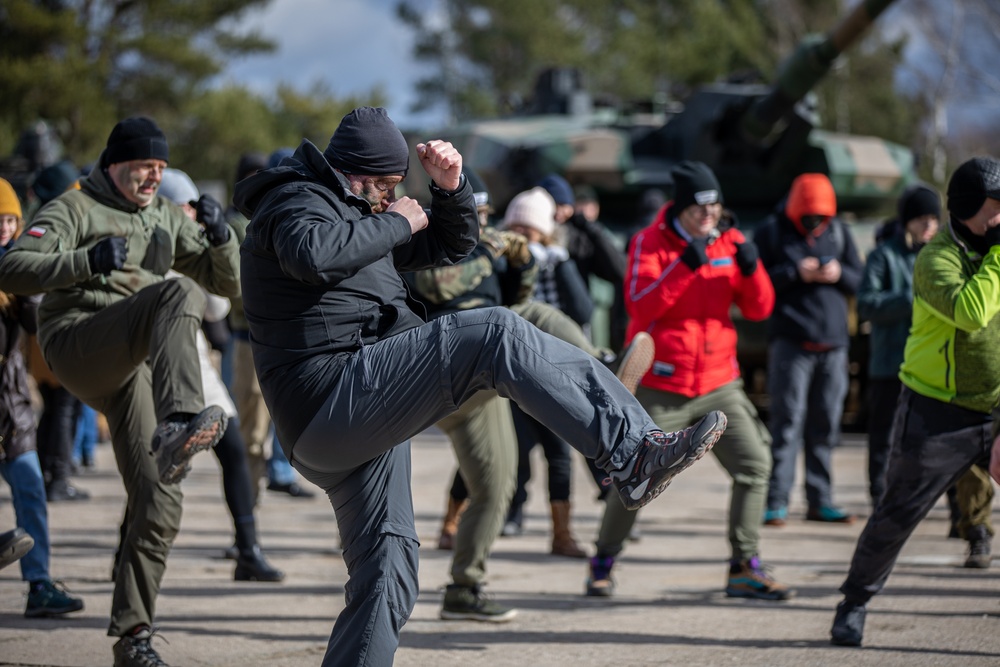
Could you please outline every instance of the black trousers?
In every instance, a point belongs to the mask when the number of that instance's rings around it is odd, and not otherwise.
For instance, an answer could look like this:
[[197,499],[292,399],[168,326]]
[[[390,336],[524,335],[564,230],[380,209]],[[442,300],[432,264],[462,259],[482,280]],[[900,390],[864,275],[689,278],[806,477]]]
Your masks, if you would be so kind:
[[890,436],[891,448],[885,491],[859,538],[848,575],[840,590],[852,602],[865,603],[882,590],[902,548],[916,526],[927,514],[941,495],[975,463],[988,463],[992,443],[993,415],[961,408],[919,395],[905,387],[901,391]]

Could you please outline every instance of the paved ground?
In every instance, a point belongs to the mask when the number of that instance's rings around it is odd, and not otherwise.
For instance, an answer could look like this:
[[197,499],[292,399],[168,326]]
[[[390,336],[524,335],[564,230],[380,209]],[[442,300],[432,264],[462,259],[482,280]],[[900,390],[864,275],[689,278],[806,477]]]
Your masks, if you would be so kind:
[[[798,588],[798,598],[784,604],[728,600],[722,593],[726,552],[724,520],[728,496],[727,478],[713,460],[705,460],[687,472],[641,516],[642,541],[630,545],[617,569],[618,594],[610,601],[582,597],[585,562],[547,555],[547,510],[535,481],[524,537],[498,540],[492,563],[489,589],[497,599],[522,611],[511,624],[497,625],[439,621],[437,615],[449,563],[448,554],[434,550],[438,522],[453,464],[451,450],[440,436],[429,432],[414,441],[414,495],[421,548],[421,595],[403,634],[396,666],[461,666],[744,665],[994,666],[1000,664],[1000,563],[988,571],[961,570],[965,543],[946,539],[946,510],[939,504],[910,541],[885,593],[872,602],[864,649],[837,649],[826,642],[837,593],[861,526],[826,526],[794,519],[786,529],[765,528],[763,552],[778,577]],[[323,496],[304,501],[266,492],[260,514],[263,542],[270,559],[289,574],[284,584],[236,583],[221,552],[232,540],[214,457],[202,454],[185,483],[185,518],[159,598],[158,621],[164,641],[153,640],[162,656],[174,666],[315,666],[320,663],[333,620],[342,606],[345,575],[331,509]],[[86,600],[86,611],[58,621],[23,619],[24,589],[16,566],[0,571],[0,665],[109,666],[113,640],[105,635],[112,586],[108,579],[124,494],[107,445],[99,448],[98,471],[77,479],[95,497],[88,503],[52,505],[50,511],[54,546],[52,572]],[[855,435],[837,454],[835,461],[839,498],[852,512],[867,513],[863,450]],[[578,538],[592,540],[601,511],[581,465],[576,472],[575,526]],[[0,484],[0,527],[13,523],[8,486]],[[805,511],[799,495],[791,508],[797,518]]]

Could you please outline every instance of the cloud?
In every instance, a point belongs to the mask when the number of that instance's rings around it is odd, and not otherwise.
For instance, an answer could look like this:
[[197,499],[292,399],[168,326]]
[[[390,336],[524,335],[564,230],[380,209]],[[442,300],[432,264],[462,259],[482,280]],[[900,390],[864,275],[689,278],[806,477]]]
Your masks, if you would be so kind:
[[[412,58],[413,34],[395,16],[395,0],[274,0],[264,10],[250,13],[236,25],[241,30],[254,29],[277,44],[276,52],[233,61],[221,76],[221,82],[237,82],[263,94],[271,93],[279,83],[288,83],[298,90],[305,90],[322,80],[336,97],[367,93],[379,86],[388,98],[388,109],[399,124],[409,126],[440,122],[433,114],[414,115],[408,111],[415,98],[414,83],[427,69]],[[436,0],[419,0],[431,12]]]

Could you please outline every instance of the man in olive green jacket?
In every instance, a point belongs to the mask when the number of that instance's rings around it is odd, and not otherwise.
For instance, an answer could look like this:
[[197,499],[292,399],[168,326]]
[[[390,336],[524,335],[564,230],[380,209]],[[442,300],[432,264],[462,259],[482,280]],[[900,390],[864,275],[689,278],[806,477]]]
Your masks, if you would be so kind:
[[[152,120],[137,117],[120,121],[112,131],[98,164],[77,190],[67,192],[41,209],[13,249],[0,261],[0,289],[20,294],[47,293],[39,310],[39,340],[46,361],[62,384],[80,399],[107,415],[117,462],[127,492],[129,521],[116,576],[109,635],[122,637],[114,646],[115,666],[164,664],[150,645],[155,602],[171,545],[179,529],[182,497],[179,486],[193,455],[214,445],[225,429],[226,418],[220,407],[205,407],[195,343],[206,303],[198,282],[212,293],[232,297],[240,295],[237,245],[223,219],[221,204],[206,196],[197,201],[197,225],[179,207],[156,194],[169,155],[165,136]],[[187,276],[176,280],[163,280],[170,267]]]

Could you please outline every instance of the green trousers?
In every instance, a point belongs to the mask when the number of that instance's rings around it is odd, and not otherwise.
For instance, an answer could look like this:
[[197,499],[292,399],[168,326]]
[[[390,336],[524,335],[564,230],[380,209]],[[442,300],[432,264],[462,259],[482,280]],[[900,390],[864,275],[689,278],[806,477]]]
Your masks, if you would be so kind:
[[128,525],[112,600],[109,636],[123,636],[138,625],[152,625],[156,602],[169,551],[180,526],[182,493],[179,485],[160,484],[156,462],[151,455],[151,439],[157,423],[175,412],[197,413],[205,408],[195,342],[206,304],[204,293],[191,278],[181,278],[152,285],[131,296],[47,337],[43,355],[58,379],[72,393],[107,417],[117,463],[127,494]]
[[[744,391],[742,380],[736,380],[705,395],[693,398],[639,386],[636,396],[658,427],[667,432],[687,428],[711,410],[722,410],[729,420],[726,431],[712,450],[719,462],[733,480],[730,500],[728,536],[732,559],[743,559],[759,553],[759,533],[765,507],[771,467],[770,436]],[[596,546],[599,558],[619,555],[637,517],[637,512],[627,511],[616,493],[609,492]]]
[[959,535],[965,540],[968,529],[981,525],[985,526],[990,536],[995,534],[992,524],[991,518],[994,494],[993,481],[987,469],[974,465],[959,478],[956,484],[958,506],[961,511],[961,517],[957,524]]
[[460,519],[456,536],[451,572],[453,583],[465,586],[474,586],[482,583],[485,577],[487,560],[492,546],[501,529],[514,490],[517,460],[517,444],[508,400],[500,397],[493,391],[477,393],[454,413],[443,419],[436,424],[449,436],[458,461],[459,469],[469,493],[469,504]]

